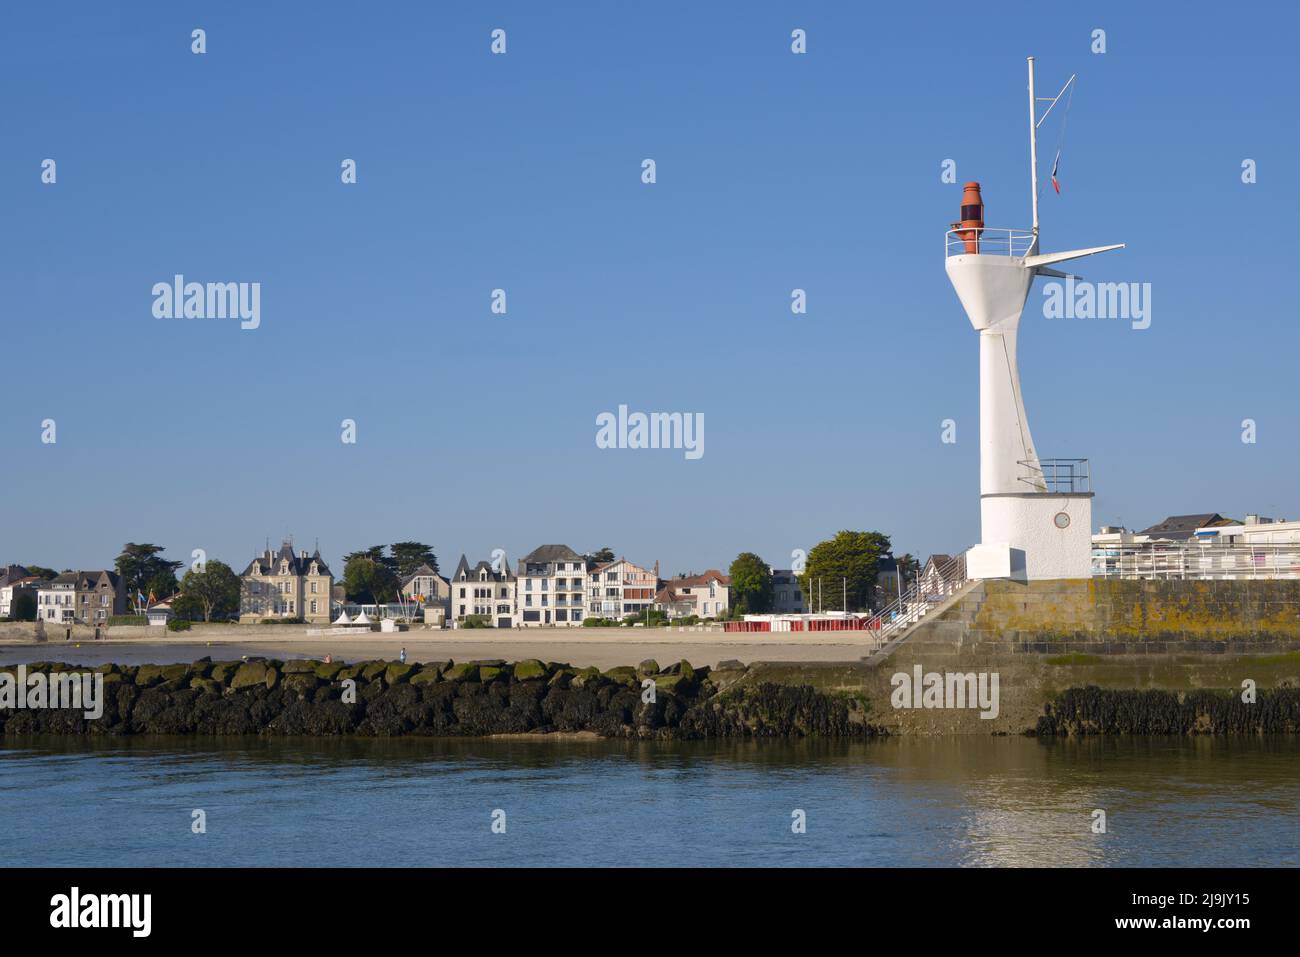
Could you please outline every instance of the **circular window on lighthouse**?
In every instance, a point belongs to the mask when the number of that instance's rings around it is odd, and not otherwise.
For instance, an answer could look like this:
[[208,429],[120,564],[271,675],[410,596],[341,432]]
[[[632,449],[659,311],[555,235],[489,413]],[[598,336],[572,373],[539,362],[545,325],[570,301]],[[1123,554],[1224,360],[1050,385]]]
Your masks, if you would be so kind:
[[1070,524],[1070,516],[1064,512],[1058,512],[1054,517],[1054,524],[1059,529],[1066,529]]

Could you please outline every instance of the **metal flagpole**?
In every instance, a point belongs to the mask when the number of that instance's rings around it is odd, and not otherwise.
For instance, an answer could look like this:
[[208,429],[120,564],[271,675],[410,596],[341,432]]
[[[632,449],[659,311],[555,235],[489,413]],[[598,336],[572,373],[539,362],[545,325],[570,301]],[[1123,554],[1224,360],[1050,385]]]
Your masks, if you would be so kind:
[[1027,58],[1028,64],[1029,125],[1031,178],[1032,229],[1033,240],[1030,255],[1038,253],[1039,217],[1037,165],[1037,132],[1035,81],[1035,58],[1031,56]]

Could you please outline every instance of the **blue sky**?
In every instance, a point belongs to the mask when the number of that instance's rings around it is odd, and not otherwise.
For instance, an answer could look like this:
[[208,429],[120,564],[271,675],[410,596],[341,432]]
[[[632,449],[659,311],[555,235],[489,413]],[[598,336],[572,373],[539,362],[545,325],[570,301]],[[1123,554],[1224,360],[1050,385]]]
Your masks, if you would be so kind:
[[[1079,264],[1088,280],[1151,282],[1153,324],[1043,320],[1040,291],[1032,292],[1020,338],[1021,379],[1039,454],[1092,459],[1095,522],[1145,526],[1173,512],[1299,514],[1295,368],[1298,341],[1292,225],[1297,219],[1294,6],[1226,12],[1208,5],[1036,4],[551,3],[52,3],[7,9],[0,44],[6,122],[0,158],[3,349],[0,560],[83,568],[109,566],[125,540],[160,542],[179,560],[196,548],[236,565],[287,534],[333,561],[356,547],[411,538],[433,543],[444,566],[503,547],[513,559],[545,541],[613,550],[671,573],[725,565],[743,549],[778,565],[841,528],[878,529],[913,554],[957,550],[978,540],[978,343],[943,273],[942,240],[968,178],[982,182],[989,225],[1028,225],[1025,55],[1036,54],[1044,93],[1078,72],[1061,169],[1062,195],[1043,193],[1044,250],[1126,241],[1128,249]],[[179,272],[191,280],[261,282],[261,327],[153,319],[151,287]],[[622,404],[634,410],[704,413],[706,454],[596,448],[596,415]],[[489,312],[491,289],[507,290],[508,315]],[[507,30],[507,55],[489,54],[490,31]],[[343,158],[358,161],[358,184],[339,183]],[[789,311],[793,288],[808,290],[808,314]],[[793,28],[807,30],[808,54],[789,52]],[[193,28],[207,30],[207,54],[189,52]],[[57,160],[57,184],[40,183],[42,159]],[[940,443],[942,419],[957,420],[957,444]],[[1041,147],[1049,166],[1057,129],[1049,118]],[[342,419],[357,421],[358,444],[340,442]],[[658,183],[640,183],[642,159],[656,160]],[[1090,53],[1092,29],[1106,29],[1107,53]],[[1242,444],[1241,420],[1257,420],[1258,442]],[[1244,158],[1257,160],[1258,183],[1241,184]],[[57,421],[57,443],[41,444],[42,420]],[[939,181],[947,158],[957,161],[957,186]]]

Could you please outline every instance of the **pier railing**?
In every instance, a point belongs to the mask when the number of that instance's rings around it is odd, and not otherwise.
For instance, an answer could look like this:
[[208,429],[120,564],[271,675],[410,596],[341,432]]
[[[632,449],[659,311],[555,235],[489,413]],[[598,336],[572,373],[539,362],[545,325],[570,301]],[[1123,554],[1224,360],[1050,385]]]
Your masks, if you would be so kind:
[[869,625],[882,645],[896,637],[922,619],[929,611],[965,586],[968,581],[964,549],[943,565],[923,571],[901,595],[871,615]]

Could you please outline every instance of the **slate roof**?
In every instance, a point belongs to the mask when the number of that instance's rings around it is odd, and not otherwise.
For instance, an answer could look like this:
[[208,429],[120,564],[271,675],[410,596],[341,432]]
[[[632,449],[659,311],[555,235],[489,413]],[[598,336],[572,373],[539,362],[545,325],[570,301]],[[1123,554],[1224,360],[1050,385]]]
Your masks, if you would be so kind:
[[285,542],[277,553],[267,549],[252,560],[241,574],[241,578],[253,573],[254,564],[259,563],[262,567],[262,574],[277,574],[281,559],[288,561],[290,574],[300,576],[308,574],[312,561],[317,562],[318,574],[333,577],[332,573],[321,556],[318,549],[305,559],[295,553],[290,543]]
[[495,572],[490,562],[480,560],[475,566],[470,566],[465,555],[463,553],[452,577],[452,581],[462,581],[461,572],[465,572],[465,581],[481,581],[480,572],[486,569],[488,581],[499,582],[507,582],[515,580],[515,575],[511,572],[508,561],[502,559],[503,572]]
[[401,587],[405,588],[408,585],[417,577],[436,577],[444,583],[449,583],[447,578],[434,571],[427,563],[423,563],[401,580]]
[[585,558],[566,545],[558,544],[541,545],[521,560],[525,564],[544,564],[558,562],[580,562],[586,564]]
[[1197,528],[1227,522],[1219,513],[1202,513],[1198,514],[1169,516],[1161,522],[1139,532],[1153,538],[1180,541],[1192,539]]

